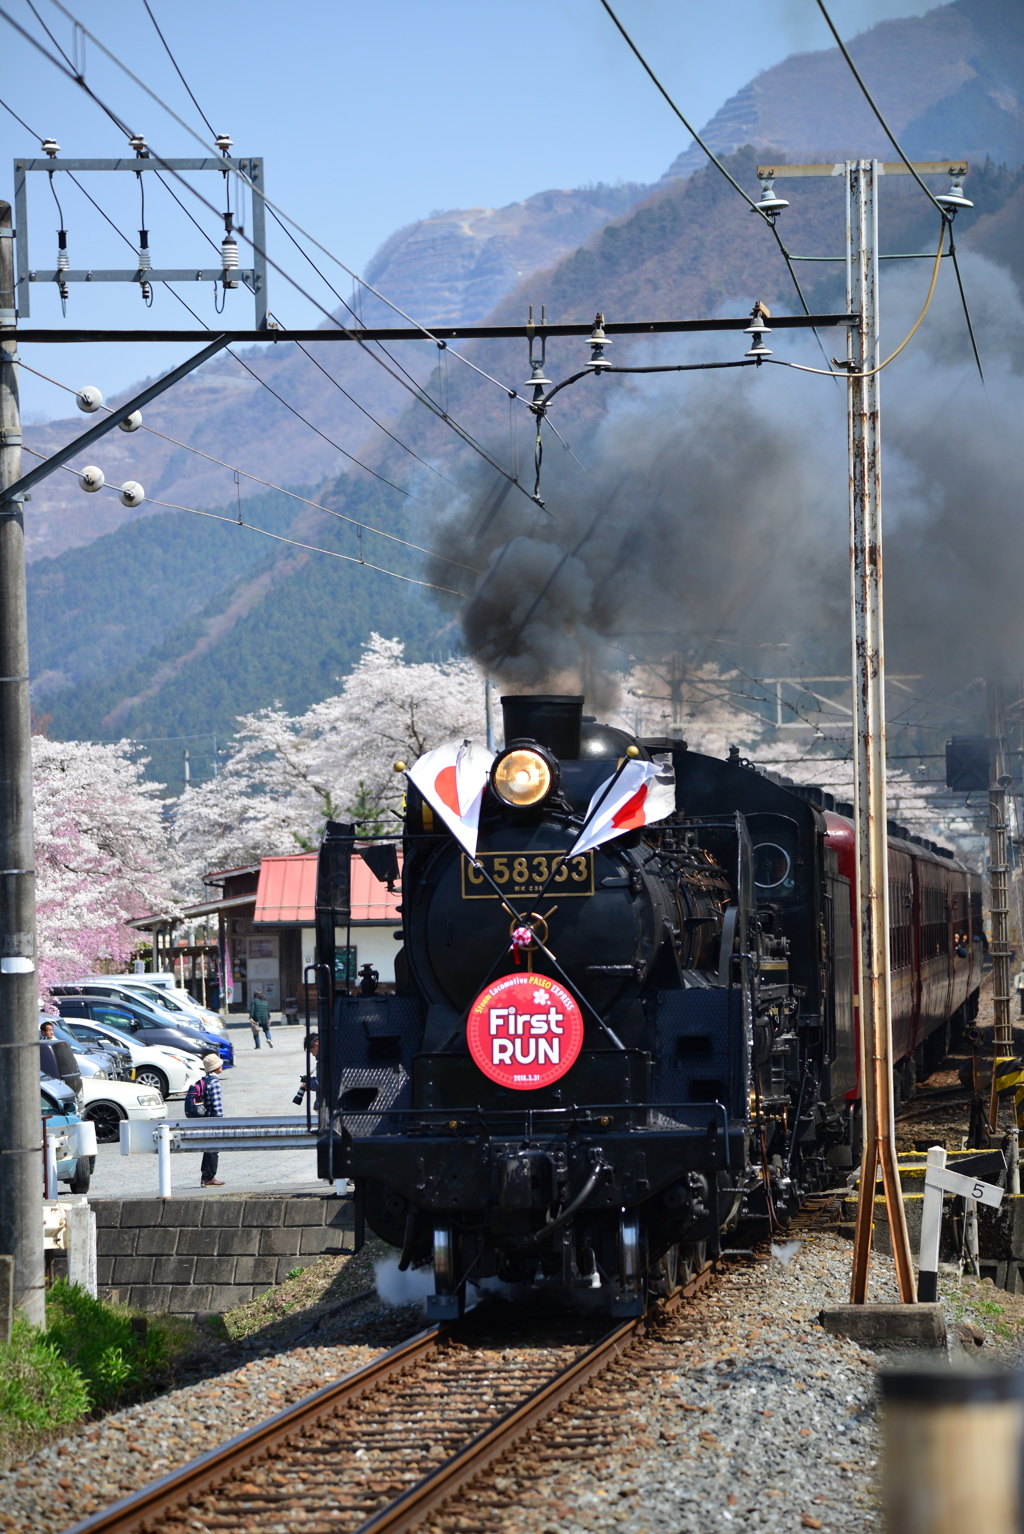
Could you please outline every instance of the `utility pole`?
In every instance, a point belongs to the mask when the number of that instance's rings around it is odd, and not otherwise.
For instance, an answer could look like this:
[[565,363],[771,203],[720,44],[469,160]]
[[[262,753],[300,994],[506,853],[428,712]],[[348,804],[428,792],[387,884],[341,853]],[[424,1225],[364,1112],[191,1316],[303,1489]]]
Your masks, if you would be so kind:
[[4,501],[3,492],[21,477],[21,427],[19,401],[13,234],[10,204],[0,200],[0,1253],[13,1257],[14,1306],[24,1319],[37,1326],[45,1325],[41,1142],[39,1108],[38,996],[35,969],[35,902],[30,709],[23,506],[22,500]]
[[993,1066],[989,1108],[989,1128],[994,1132],[998,1125],[998,1098],[996,1085],[999,1063],[1013,1056],[1009,930],[1009,880],[1007,825],[1007,791],[1012,785],[1012,779],[1006,771],[1006,754],[1008,747],[1006,732],[1005,701],[1001,682],[989,683],[989,720],[991,734],[994,738],[988,794],[989,866],[989,891],[991,922],[991,949],[993,961],[993,1011],[994,1015]]
[[858,846],[856,950],[858,962],[864,1147],[851,1290],[853,1303],[866,1302],[877,1167],[880,1163],[901,1301],[914,1302],[916,1289],[895,1147],[889,944],[888,870],[879,388],[878,278],[877,162],[861,160],[847,162],[847,262],[848,308],[860,314],[859,324],[848,332],[848,407],[853,665],[856,736],[855,765],[855,812]]
[[[867,1300],[876,1178],[880,1166],[901,1301],[916,1301],[916,1286],[897,1163],[895,1140],[889,942],[880,416],[879,412],[878,251],[878,181],[882,175],[911,173],[906,164],[853,159],[842,164],[759,166],[764,193],[762,203],[775,214],[789,204],[773,197],[774,178],[844,175],[847,194],[847,310],[859,316],[848,332],[848,423],[855,754],[855,815],[857,827],[857,873],[855,938],[864,1144],[851,1287],[853,1304]],[[913,166],[918,175],[951,175],[954,187],[942,200],[952,208],[965,204],[960,187],[967,163],[938,160]]]

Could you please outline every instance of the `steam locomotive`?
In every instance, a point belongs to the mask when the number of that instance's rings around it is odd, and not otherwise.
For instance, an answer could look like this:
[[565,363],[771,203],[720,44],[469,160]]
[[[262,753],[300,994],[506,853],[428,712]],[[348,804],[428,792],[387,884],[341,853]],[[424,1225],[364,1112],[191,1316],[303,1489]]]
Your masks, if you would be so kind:
[[[522,1291],[557,1290],[616,1315],[640,1314],[649,1294],[670,1292],[710,1257],[784,1227],[807,1193],[836,1183],[861,1157],[853,924],[854,834],[850,806],[749,764],[734,748],[726,761],[691,752],[680,739],[637,739],[582,714],[583,698],[544,695],[503,698],[506,747],[496,755],[456,742],[424,771],[410,768],[403,837],[402,928],[394,995],[325,995],[321,1024],[320,1175],[354,1180],[358,1241],[366,1227],[401,1250],[401,1267],[433,1265],[435,1291],[427,1310],[434,1319],[458,1314],[468,1283],[507,1282]],[[980,976],[981,894],[977,877],[950,854],[889,824],[893,1021],[898,1090],[905,1093],[946,1054],[951,1027],[975,1014]],[[334,937],[332,881],[344,828],[329,828],[321,853],[317,911],[321,961]]]

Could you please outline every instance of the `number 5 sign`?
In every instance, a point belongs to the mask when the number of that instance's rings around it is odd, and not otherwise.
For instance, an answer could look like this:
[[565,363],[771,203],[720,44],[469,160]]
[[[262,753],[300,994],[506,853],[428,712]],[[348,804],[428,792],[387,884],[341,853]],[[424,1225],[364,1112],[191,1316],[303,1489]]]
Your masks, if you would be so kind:
[[925,1302],[936,1302],[940,1243],[943,1193],[948,1192],[997,1209],[1001,1204],[1004,1190],[993,1184],[946,1169],[946,1150],[940,1147],[931,1147],[928,1152],[923,1201],[918,1283],[918,1300]]

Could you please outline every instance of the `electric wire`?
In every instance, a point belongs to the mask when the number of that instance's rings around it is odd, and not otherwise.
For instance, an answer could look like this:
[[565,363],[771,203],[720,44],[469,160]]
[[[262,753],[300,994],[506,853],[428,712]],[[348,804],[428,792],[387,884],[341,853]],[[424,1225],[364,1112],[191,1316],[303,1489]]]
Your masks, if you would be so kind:
[[[309,239],[355,281],[408,322],[410,326],[420,330],[424,337],[433,341],[438,345],[448,346],[432,333],[426,326],[408,314],[384,294],[368,283],[326,247],[275,204],[271,202],[260,189],[257,194],[262,197],[267,208],[273,207],[285,217],[305,238]],[[89,31],[67,7],[58,0],[50,1],[87,37],[123,72],[158,105],[172,117],[180,126],[205,147],[209,147],[198,133],[183,119],[154,91],[142,80],[96,36]],[[41,22],[54,44],[66,59],[71,70],[71,76],[107,113],[125,132],[125,126],[100,100],[86,83],[83,75],[76,71],[64,51]],[[466,365],[499,388],[508,392],[507,386],[455,350],[451,353]],[[11,23],[45,55],[45,49],[23,29],[5,12],[0,11],[0,15]],[[235,170],[234,172],[242,183],[254,190],[251,180],[243,171]],[[281,272],[286,280],[290,280],[287,273]],[[262,252],[264,258],[270,260],[266,252]],[[54,64],[58,62],[51,59]]]
[[307,349],[302,343],[297,341],[293,343],[302,354],[375,426],[418,462],[456,489],[454,482],[417,453],[379,421],[362,405],[349,392]]
[[19,125],[34,138],[41,143],[42,137],[34,132],[15,111],[11,108],[7,102],[0,100],[0,104]]
[[[810,310],[793,266],[790,255],[776,228],[775,219],[758,206],[731,174],[698,132],[689,122],[659,79],[619,19],[608,0],[599,0],[604,9],[636,58],[670,108],[692,137],[702,151],[754,212],[758,214],[771,230],[805,314],[810,315]],[[818,330],[813,330],[820,349],[827,360],[827,354]]]
[[[950,224],[952,241],[952,212],[940,203],[925,183],[904,151],[870,92],[829,14],[823,0],[816,0],[819,9],[845,61],[872,111],[901,160],[924,193],[939,211],[944,221]],[[964,312],[980,377],[984,384],[984,376],[975,341],[972,323],[955,256],[953,258]]]
[[143,0],[144,7],[163,46],[181,82],[212,137],[216,140],[217,136],[209,120],[206,116],[183,74],[171,49],[153,13],[148,0]]
[[[228,346],[226,351],[238,365],[242,367],[248,374],[266,389],[311,430],[315,432],[352,462],[404,496],[415,499],[411,492],[402,488],[378,473],[332,440],[282,397]],[[73,173],[67,172],[69,178],[133,252],[135,248],[130,240],[75,177]],[[181,303],[199,324],[203,324],[202,320],[191,308],[180,294],[175,291],[171,285],[165,282],[163,286]],[[69,387],[59,383],[58,387]],[[49,378],[49,382],[58,382]],[[47,375],[40,374],[44,379]],[[188,446],[184,444],[177,444],[181,446]]]
[[[191,445],[175,439],[143,422],[142,429],[176,447],[181,448],[264,487],[328,514],[359,528],[417,552],[478,574],[484,574],[480,569],[435,552],[315,501],[221,460]],[[21,361],[20,368],[71,394],[77,394],[77,390]],[[100,408],[109,413],[113,413],[109,406],[104,405]]]
[[[404,582],[458,596],[463,595],[459,591],[388,569],[357,557],[310,544],[276,533],[240,519],[188,506],[165,502],[152,498],[147,498],[147,504],[201,516],[235,526],[240,526],[279,542],[305,550],[359,565]],[[23,450],[40,459],[44,459],[48,456],[23,444]],[[67,472],[77,476],[77,471],[68,465],[59,465]],[[103,486],[114,491],[115,486]]]
[[935,257],[931,280],[924,305],[912,328],[903,340],[887,358],[875,367],[861,372],[839,372],[814,368],[771,357],[763,358],[765,362],[821,376],[855,379],[869,378],[880,372],[899,355],[913,337],[928,313],[934,293],[941,262],[943,245],[948,221],[944,219],[941,226],[939,244]]
[[[363,406],[299,343],[295,343],[305,356],[318,367],[335,387],[378,428],[419,462],[450,484],[455,483],[430,464],[380,422]],[[216,140],[216,133],[188,83],[153,13],[148,0],[143,0],[143,4],[178,76],[211,135]],[[216,252],[218,247],[164,180],[158,171],[157,178],[169,194],[209,242]],[[275,222],[284,227],[274,213]],[[295,241],[296,249],[301,249]]]
[[[350,517],[332,508],[326,507],[317,502],[311,501],[304,497],[300,496],[295,492],[286,489],[264,480],[259,477],[252,474],[247,471],[238,469],[231,465],[216,459],[191,445],[182,443],[170,437],[143,423],[143,429],[156,436],[160,437],[174,445],[182,448],[232,471],[236,473],[242,474],[247,478],[268,488],[272,489],[292,498],[316,508],[327,512],[332,515],[349,522],[356,526],[368,528],[367,530],[392,541],[402,544],[421,553],[427,554],[430,557],[436,557],[441,558],[443,562],[453,564],[471,571],[474,573],[482,573],[476,567],[465,565],[458,561],[453,560],[446,556],[435,555],[433,551],[425,549],[410,542],[399,538],[395,535],[391,534]],[[131,242],[123,232],[104,210],[91,196],[72,173],[68,173],[71,180],[93,206],[101,215],[120,238],[133,249]],[[78,393],[75,389],[31,367],[26,363],[22,362],[21,365],[27,371],[62,389],[72,393]],[[164,285],[172,295],[180,301],[199,323],[202,323],[180,295],[168,284]],[[246,367],[246,365],[228,348],[229,353],[241,366]],[[264,384],[264,380],[260,379],[252,370],[246,369],[259,383]],[[26,124],[22,123],[20,124],[30,132],[33,130],[27,128]],[[312,423],[305,422],[305,418],[300,416],[306,425],[310,425]],[[290,405],[288,408],[293,409],[293,413],[298,414]],[[6,103],[0,102],[5,107]],[[109,407],[103,407],[105,410]]]
[[[84,90],[106,113],[129,141],[133,136],[128,126],[107,107],[80,75],[57,59],[13,17],[6,11],[0,8],[0,17],[56,68]],[[428,402],[434,414],[452,429],[459,438],[499,473],[503,475],[530,501],[539,504],[533,495],[490,456],[466,428]],[[200,136],[94,36],[57,0],[52,1],[59,9],[116,64],[190,134],[206,147]],[[365,283],[343,262],[293,219],[280,210],[299,232],[351,276],[422,332],[424,338],[432,340],[438,345],[442,344],[430,331],[406,314],[383,295]],[[303,297],[317,308],[332,324],[344,330],[336,318],[285,269],[265,252],[258,252],[270,266]],[[218,209],[169,164],[160,154],[147,145],[150,158],[171,175],[217,217],[221,216]],[[509,394],[516,398],[516,393],[471,364],[467,364]],[[396,376],[371,350],[368,354],[392,376]],[[274,210],[276,206],[260,192],[267,208]],[[241,172],[236,173],[252,190],[252,182]],[[251,238],[243,234],[243,238],[255,249]],[[426,402],[426,397],[420,391],[417,396]]]

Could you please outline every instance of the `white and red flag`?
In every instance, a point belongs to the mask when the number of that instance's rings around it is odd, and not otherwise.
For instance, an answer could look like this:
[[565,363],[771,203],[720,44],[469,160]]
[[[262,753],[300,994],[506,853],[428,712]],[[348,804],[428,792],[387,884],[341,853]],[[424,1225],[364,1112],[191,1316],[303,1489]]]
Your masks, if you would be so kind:
[[482,799],[493,761],[493,753],[477,742],[448,742],[424,754],[407,772],[407,776],[471,856],[475,857]]
[[635,760],[627,762],[610,789],[608,780],[596,791],[591,800],[580,837],[571,850],[575,856],[625,833],[659,821],[675,810],[675,779],[672,764]]

